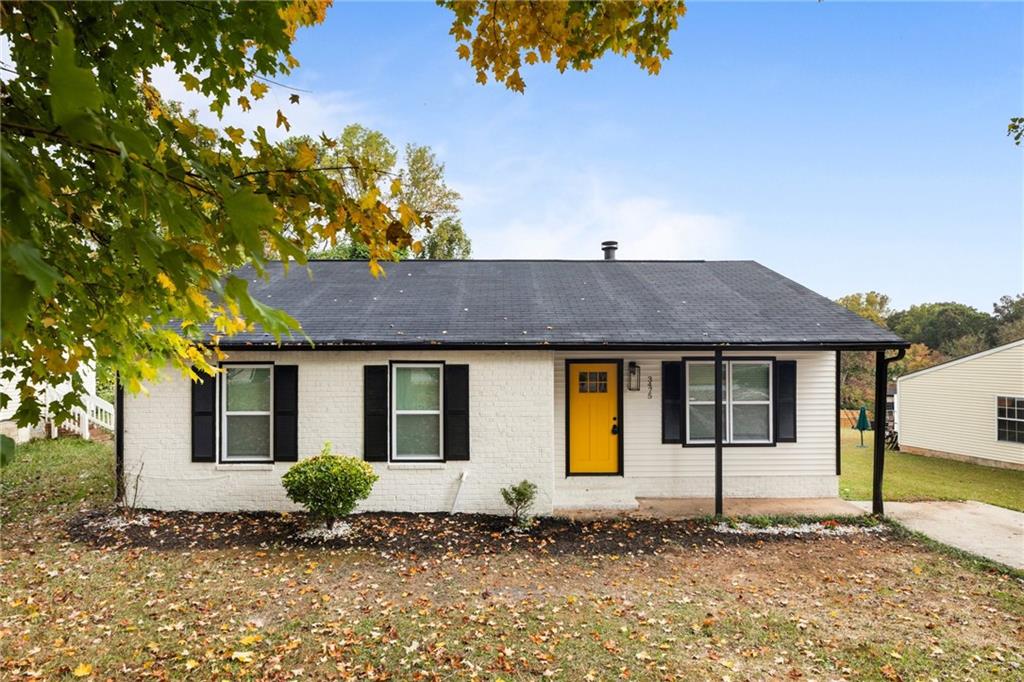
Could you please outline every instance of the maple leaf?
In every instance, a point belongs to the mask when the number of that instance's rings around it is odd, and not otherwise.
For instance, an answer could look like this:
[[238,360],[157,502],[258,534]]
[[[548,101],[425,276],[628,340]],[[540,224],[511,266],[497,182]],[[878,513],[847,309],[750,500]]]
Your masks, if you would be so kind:
[[294,162],[295,168],[299,170],[304,170],[312,167],[316,160],[317,156],[317,152],[305,143],[299,145],[296,154],[296,158]]
[[901,680],[902,678],[891,665],[887,664],[880,668],[880,672],[885,679],[894,682]]
[[268,92],[269,88],[266,84],[258,81],[254,81],[250,87],[250,92],[255,99],[260,99]]
[[254,653],[251,651],[234,651],[231,656],[231,660],[235,660],[244,663],[248,664],[253,662],[254,658]]
[[86,677],[92,675],[93,667],[91,664],[82,662],[84,663],[79,663],[77,667],[73,670],[72,675],[75,677]]
[[165,273],[162,272],[157,274],[157,279],[160,285],[168,291],[172,292],[176,291],[176,287],[170,279]]
[[289,102],[293,104],[299,104],[300,102],[300,96],[297,94],[291,94],[289,97]]
[[236,144],[241,144],[244,140],[244,130],[230,126],[226,126],[224,129],[224,133]]

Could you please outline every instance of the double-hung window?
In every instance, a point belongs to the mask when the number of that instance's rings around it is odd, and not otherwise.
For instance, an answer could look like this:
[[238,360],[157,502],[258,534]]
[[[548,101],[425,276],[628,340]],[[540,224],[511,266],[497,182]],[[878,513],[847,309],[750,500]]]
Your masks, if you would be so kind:
[[391,454],[393,460],[443,460],[443,424],[442,407],[443,385],[443,365],[434,363],[397,363],[392,365],[392,423]]
[[1024,398],[1019,397],[999,396],[997,400],[997,440],[1008,442],[1024,443]]
[[222,461],[272,461],[273,424],[272,409],[273,381],[273,365],[225,365],[225,373],[221,378],[223,410],[221,428],[222,438],[221,457]]
[[[773,415],[772,361],[746,360],[730,360],[722,362],[723,443],[746,444],[772,443]],[[715,431],[715,386],[713,361],[686,361],[686,443],[714,443]]]

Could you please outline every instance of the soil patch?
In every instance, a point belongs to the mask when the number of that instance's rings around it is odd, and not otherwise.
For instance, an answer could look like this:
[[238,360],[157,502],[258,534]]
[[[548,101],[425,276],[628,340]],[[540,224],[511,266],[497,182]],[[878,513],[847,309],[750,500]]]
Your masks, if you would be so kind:
[[[283,545],[365,550],[388,556],[461,556],[502,553],[516,550],[548,555],[631,555],[658,554],[675,547],[734,546],[766,542],[765,535],[720,532],[708,521],[625,518],[578,520],[542,517],[527,533],[510,532],[507,517],[481,514],[405,513],[366,513],[349,516],[350,534],[325,540],[303,539],[302,533],[311,526],[304,514],[246,513],[144,512],[132,523],[114,522],[121,514],[115,510],[95,510],[80,513],[69,520],[68,531],[73,540],[97,547],[142,547],[158,549],[207,549]],[[817,537],[811,529],[797,537]]]

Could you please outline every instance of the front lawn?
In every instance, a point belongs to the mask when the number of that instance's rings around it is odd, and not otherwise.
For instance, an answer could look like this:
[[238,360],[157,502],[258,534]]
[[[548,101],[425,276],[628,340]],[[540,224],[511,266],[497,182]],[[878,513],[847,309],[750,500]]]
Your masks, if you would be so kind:
[[[901,501],[940,500],[975,500],[1024,512],[1024,472],[983,466],[963,462],[898,452],[886,451],[883,491],[886,500]],[[853,500],[870,500],[872,496],[872,482],[873,432],[864,432],[865,448],[859,448],[860,436],[856,430],[844,428],[842,434],[842,467],[839,492],[843,498]]]
[[[706,521],[663,524],[612,519],[582,523],[546,521],[533,540],[504,540],[495,520],[434,515],[368,515],[352,525],[375,538],[356,547],[332,549],[278,542],[252,525],[282,528],[302,521],[296,517],[148,514],[119,543],[110,523],[102,534],[80,534],[83,524],[108,522],[110,452],[101,446],[64,441],[37,445],[3,473],[5,505],[9,507],[0,562],[0,677],[119,679],[504,679],[840,679],[1015,678],[1024,670],[1024,584],[1018,576],[987,570],[886,530],[841,536],[751,537],[715,532]],[[155,548],[159,538],[180,536],[182,541]],[[565,536],[581,538],[577,548]]]

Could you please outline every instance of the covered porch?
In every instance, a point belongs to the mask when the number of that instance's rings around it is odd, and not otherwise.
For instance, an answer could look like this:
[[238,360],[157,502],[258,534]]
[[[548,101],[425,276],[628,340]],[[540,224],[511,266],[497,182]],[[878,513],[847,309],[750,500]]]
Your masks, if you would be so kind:
[[[839,499],[776,500],[731,498],[727,511],[723,491],[723,455],[724,419],[723,398],[724,390],[722,369],[728,354],[720,347],[714,350],[715,377],[714,396],[714,423],[715,493],[712,513],[719,518],[728,511],[728,515],[803,514],[799,509],[824,509],[833,507],[840,511],[823,511],[824,514],[842,513],[859,514],[861,508]],[[908,343],[890,346],[866,348],[858,345],[848,346],[836,345],[835,380],[835,432],[836,476],[841,474],[840,407],[842,351],[873,351],[875,359],[874,423],[878,425],[873,432],[873,478],[871,514],[884,515],[883,489],[885,459],[887,390],[889,365],[904,358]],[[677,511],[705,508],[701,500],[675,500]],[[673,509],[672,505],[650,505],[651,511]],[[771,511],[791,507],[791,511]],[[889,355],[888,350],[895,350],[895,355]]]
[[[568,352],[555,355],[555,485],[553,505],[556,514],[575,516],[596,511],[660,516],[825,515],[855,515],[863,512],[838,498],[838,478],[841,472],[839,412],[842,355],[847,352],[872,353],[882,393],[877,405],[883,410],[888,365],[903,356],[897,341],[887,346],[847,344],[720,344],[652,349],[615,348],[599,353]],[[569,434],[574,433],[575,393],[596,370],[608,383],[597,383],[598,393],[588,392],[592,399],[607,396],[608,414],[600,412],[596,434],[612,438],[620,451],[610,450],[607,470],[597,474],[575,469]],[[738,413],[737,405],[754,404],[761,397],[762,425],[768,412],[767,440],[753,441],[747,423],[740,439],[739,416],[750,417]],[[885,432],[875,434],[873,508],[881,515]]]

